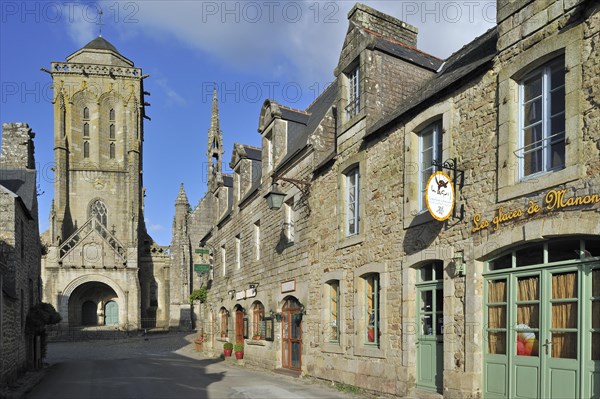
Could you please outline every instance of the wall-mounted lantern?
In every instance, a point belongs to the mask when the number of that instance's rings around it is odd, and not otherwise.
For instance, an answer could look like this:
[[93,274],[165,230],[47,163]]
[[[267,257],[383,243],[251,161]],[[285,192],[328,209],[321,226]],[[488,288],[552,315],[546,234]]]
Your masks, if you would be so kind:
[[278,184],[275,182],[272,183],[271,189],[264,197],[266,198],[269,209],[276,210],[280,209],[283,204],[285,196],[285,193],[281,192],[278,188]]
[[455,269],[455,276],[465,276],[466,271],[466,267],[464,259],[464,253],[462,252],[457,252],[453,258],[452,259]]

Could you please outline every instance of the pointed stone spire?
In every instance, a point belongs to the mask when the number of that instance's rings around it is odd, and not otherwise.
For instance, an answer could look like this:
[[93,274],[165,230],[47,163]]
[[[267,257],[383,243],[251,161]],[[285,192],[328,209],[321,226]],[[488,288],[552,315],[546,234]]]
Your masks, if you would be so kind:
[[219,123],[218,103],[216,85],[215,85],[213,93],[212,108],[210,127],[208,131],[208,136],[207,157],[209,167],[208,168],[208,178],[209,186],[213,187],[214,183],[218,180],[222,170],[222,158],[224,151],[222,141],[222,134]]
[[218,103],[216,85],[214,86],[212,104],[211,120],[211,124],[210,129],[215,131],[219,131],[220,132],[219,120],[218,107]]
[[176,205],[189,205],[189,202],[184,188],[184,184],[182,183],[181,183],[179,192],[176,199]]

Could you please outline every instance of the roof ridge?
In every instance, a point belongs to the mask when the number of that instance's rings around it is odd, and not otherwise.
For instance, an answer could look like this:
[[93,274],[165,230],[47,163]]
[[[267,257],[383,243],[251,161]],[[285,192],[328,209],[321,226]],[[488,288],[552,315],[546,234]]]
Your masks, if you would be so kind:
[[423,51],[415,47],[407,45],[407,44],[385,36],[377,32],[371,30],[367,28],[360,28],[362,29],[368,33],[375,36],[392,43],[397,44],[408,49],[418,52],[422,54],[436,59],[440,61],[446,61],[443,59]]

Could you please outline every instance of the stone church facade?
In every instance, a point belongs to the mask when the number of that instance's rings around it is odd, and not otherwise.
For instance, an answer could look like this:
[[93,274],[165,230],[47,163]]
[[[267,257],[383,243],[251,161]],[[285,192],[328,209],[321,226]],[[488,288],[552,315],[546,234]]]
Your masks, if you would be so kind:
[[[188,291],[206,286],[208,301],[193,308],[209,351],[220,353],[224,341],[245,343],[245,363],[305,374],[392,395],[500,398],[597,397],[600,393],[600,182],[599,83],[600,7],[593,1],[502,1],[497,1],[497,25],[443,61],[416,49],[417,29],[359,3],[349,12],[349,25],[332,84],[305,110],[291,109],[272,100],[265,101],[258,117],[262,148],[235,144],[230,164],[232,174],[222,173],[222,142],[215,97],[207,157],[211,164],[207,194],[192,209],[182,187],[176,200],[171,263],[190,272]],[[454,193],[453,210],[440,219],[428,206],[431,175],[439,176],[437,195]],[[270,209],[265,200],[281,193],[282,207]]]
[[47,249],[42,261],[44,301],[52,304],[62,314],[64,327],[105,326],[110,329],[130,330],[151,327],[169,327],[168,299],[169,263],[165,248],[158,247],[147,233],[144,222],[142,168],[145,108],[143,81],[147,76],[103,37],[98,37],[68,57],[65,62],[53,62],[49,72],[53,80],[55,180],[54,185],[55,196],[51,208],[49,230],[42,235]]

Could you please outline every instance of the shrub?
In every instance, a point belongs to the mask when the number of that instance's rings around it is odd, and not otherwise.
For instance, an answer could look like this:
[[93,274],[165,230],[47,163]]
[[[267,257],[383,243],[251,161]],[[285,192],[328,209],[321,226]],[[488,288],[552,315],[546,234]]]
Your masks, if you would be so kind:
[[238,353],[239,352],[244,352],[244,345],[241,343],[236,343],[234,346],[234,352]]
[[26,327],[29,332],[38,333],[45,330],[46,325],[51,325],[59,323],[62,319],[61,315],[59,314],[51,304],[41,302],[30,308],[26,320]]
[[193,301],[197,300],[201,303],[205,303],[207,298],[207,291],[206,287],[200,287],[192,292],[189,297],[190,304],[194,302]]
[[226,350],[232,350],[233,348],[233,344],[229,342],[225,342],[223,346],[223,349]]

